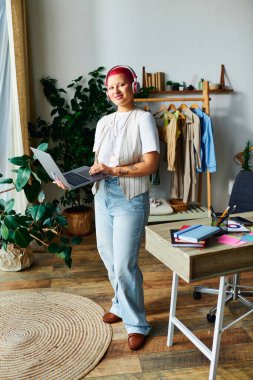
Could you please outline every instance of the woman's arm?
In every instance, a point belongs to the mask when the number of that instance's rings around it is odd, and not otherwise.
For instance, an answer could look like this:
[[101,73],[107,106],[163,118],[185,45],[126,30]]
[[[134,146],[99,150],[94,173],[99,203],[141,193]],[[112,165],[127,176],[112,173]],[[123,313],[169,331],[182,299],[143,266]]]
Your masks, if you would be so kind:
[[143,161],[136,163],[128,165],[114,167],[110,167],[101,163],[96,163],[91,167],[90,172],[91,175],[101,173],[112,175],[110,176],[139,177],[149,175],[155,173],[158,167],[159,161],[159,153],[155,151],[151,152],[143,154]]

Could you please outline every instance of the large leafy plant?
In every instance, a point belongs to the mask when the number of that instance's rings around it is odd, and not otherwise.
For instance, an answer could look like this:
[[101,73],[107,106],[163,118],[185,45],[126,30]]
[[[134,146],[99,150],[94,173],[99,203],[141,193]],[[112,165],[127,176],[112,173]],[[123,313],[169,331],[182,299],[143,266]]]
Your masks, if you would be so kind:
[[[45,247],[47,251],[53,253],[62,258],[69,267],[71,267],[71,257],[72,245],[80,243],[81,239],[76,237],[70,239],[63,234],[63,229],[67,224],[67,220],[61,213],[57,201],[51,203],[46,201],[44,192],[40,190],[41,184],[41,180],[47,181],[48,177],[43,170],[43,169],[33,157],[22,155],[24,156],[10,158],[9,161],[19,167],[13,170],[16,174],[16,179],[8,178],[4,179],[0,173],[0,184],[4,185],[8,184],[13,186],[0,192],[2,194],[14,190],[18,192],[24,190],[29,202],[35,202],[35,204],[29,204],[26,209],[24,214],[18,213],[14,210],[14,199],[6,200],[0,198],[0,247],[6,250],[9,244],[22,248],[27,248],[34,239],[38,244]],[[47,144],[43,144],[37,148],[46,150]]]
[[[112,112],[113,108],[106,95],[106,90],[104,83],[103,66],[89,73],[90,79],[85,87],[83,75],[71,82],[67,87],[68,91],[62,88],[57,88],[57,80],[49,77],[43,78],[41,82],[44,94],[52,108],[51,114],[52,120],[48,122],[39,117],[35,125],[31,124],[29,129],[32,136],[40,139],[40,142],[49,142],[48,154],[49,152],[63,172],[82,166],[92,166],[94,159],[93,148],[96,123],[102,116]],[[61,203],[65,206],[69,206],[83,208],[84,203],[92,201],[91,187],[87,186],[76,190],[66,192],[61,199]]]

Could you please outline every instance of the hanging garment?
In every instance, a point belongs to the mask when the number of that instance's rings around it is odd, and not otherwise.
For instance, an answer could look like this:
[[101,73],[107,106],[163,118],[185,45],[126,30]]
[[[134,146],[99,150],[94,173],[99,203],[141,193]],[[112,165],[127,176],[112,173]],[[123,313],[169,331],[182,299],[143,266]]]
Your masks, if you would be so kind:
[[171,171],[175,171],[176,150],[177,142],[178,139],[181,133],[180,119],[180,115],[179,111],[177,111],[173,113],[167,111],[165,114],[165,119],[166,117],[170,121],[167,128],[166,132],[167,152],[167,170]]
[[185,119],[181,119],[181,130],[182,132],[179,137],[176,146],[176,153],[175,170],[172,175],[171,194],[171,198],[182,198],[184,203],[188,203],[190,201],[194,202],[196,199],[196,168],[201,170],[201,158],[200,154],[201,150],[201,135],[200,120],[198,116],[191,111],[188,107],[184,107],[183,112]]
[[204,172],[208,169],[211,173],[216,171],[217,170],[216,163],[215,148],[213,136],[213,131],[212,124],[210,116],[205,113],[201,110],[201,109],[197,108],[192,110],[200,119],[201,127],[201,167],[200,172]]
[[158,130],[159,140],[167,144],[166,136],[168,124],[169,124],[168,118],[165,116],[165,112],[164,110],[161,112],[159,111],[153,115],[155,120],[156,124]]

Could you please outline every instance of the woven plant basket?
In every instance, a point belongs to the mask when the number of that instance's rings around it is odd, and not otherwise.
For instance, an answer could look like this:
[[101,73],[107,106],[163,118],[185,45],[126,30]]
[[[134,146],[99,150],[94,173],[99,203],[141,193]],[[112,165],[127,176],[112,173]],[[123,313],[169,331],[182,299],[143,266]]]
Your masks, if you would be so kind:
[[171,206],[175,212],[180,212],[187,211],[188,204],[183,202],[182,199],[178,199],[172,198],[168,200],[170,201],[169,202]]
[[89,209],[85,211],[77,211],[73,210],[70,208],[64,210],[64,214],[67,219],[68,223],[68,225],[66,231],[69,234],[75,236],[84,236],[89,234],[92,232],[93,224],[93,211],[90,207]]
[[20,271],[29,267],[30,267],[33,262],[34,258],[34,255],[32,250],[30,247],[24,248],[15,247],[11,244],[7,246],[7,251],[5,251],[2,247],[0,250],[0,270],[3,271]]

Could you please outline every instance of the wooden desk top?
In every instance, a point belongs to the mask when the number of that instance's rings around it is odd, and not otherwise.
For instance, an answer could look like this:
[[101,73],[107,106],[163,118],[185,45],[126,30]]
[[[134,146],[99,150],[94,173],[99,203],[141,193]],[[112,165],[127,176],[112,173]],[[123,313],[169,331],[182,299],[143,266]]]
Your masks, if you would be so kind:
[[[217,242],[215,237],[210,239],[208,246],[205,248],[191,248],[171,247],[170,240],[170,229],[178,229],[185,224],[189,225],[196,224],[210,225],[210,218],[193,220],[146,226],[146,249],[153,255],[188,283],[200,280],[214,277],[218,277],[232,273],[247,271],[253,270],[253,243],[249,243],[237,247],[220,244]],[[253,221],[253,211],[241,214],[237,214]]]

